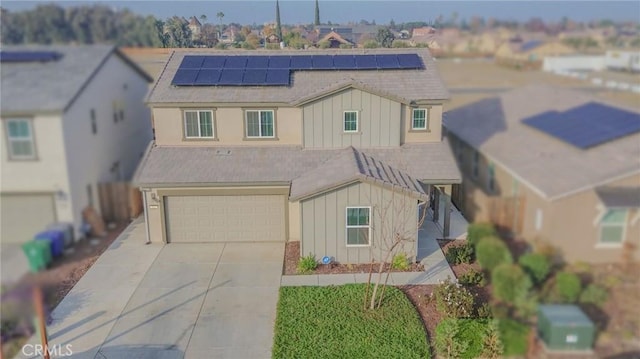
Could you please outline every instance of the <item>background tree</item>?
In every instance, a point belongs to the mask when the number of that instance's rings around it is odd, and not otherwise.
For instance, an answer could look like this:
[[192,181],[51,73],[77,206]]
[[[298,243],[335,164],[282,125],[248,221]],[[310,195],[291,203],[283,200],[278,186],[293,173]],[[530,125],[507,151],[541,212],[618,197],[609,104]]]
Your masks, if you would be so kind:
[[201,14],[200,17],[200,21],[201,19],[203,26],[206,23],[207,17],[205,14]]
[[315,26],[319,26],[320,24],[320,13],[318,0],[315,0],[315,9],[314,24]]
[[280,1],[276,0],[276,26],[275,33],[278,38],[279,41],[282,41],[283,38],[280,15],[279,2]]
[[219,36],[221,36],[223,32],[223,25],[222,21],[225,15],[222,11],[218,11],[220,12],[217,12],[216,17],[218,18],[219,22]]
[[394,36],[390,29],[386,27],[378,29],[376,36],[376,41],[383,47],[390,48],[392,45],[394,38]]

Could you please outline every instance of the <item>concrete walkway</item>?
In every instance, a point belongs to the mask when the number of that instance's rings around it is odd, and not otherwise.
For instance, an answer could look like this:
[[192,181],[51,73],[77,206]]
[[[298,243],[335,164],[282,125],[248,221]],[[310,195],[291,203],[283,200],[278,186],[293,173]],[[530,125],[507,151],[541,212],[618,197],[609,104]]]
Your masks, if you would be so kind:
[[[53,323],[47,328],[51,345],[71,345],[74,358],[270,358],[284,250],[283,243],[145,244],[144,222],[139,219],[131,224],[83,277],[52,313]],[[37,343],[35,336],[29,343]]]

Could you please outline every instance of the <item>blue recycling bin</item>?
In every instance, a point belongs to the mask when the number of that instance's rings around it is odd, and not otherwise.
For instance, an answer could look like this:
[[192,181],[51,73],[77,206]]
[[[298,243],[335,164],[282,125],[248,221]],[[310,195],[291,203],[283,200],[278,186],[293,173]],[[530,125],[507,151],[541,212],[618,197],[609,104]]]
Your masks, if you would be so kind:
[[65,245],[64,241],[65,235],[63,231],[55,230],[48,230],[38,233],[34,238],[34,240],[45,240],[49,241],[52,255],[55,257],[61,256],[64,251],[64,245]]

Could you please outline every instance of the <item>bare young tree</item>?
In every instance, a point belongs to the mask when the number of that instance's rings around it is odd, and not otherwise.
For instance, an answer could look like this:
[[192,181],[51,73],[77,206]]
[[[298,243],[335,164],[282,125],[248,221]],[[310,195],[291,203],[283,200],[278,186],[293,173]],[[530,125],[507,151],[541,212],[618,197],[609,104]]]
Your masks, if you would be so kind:
[[[390,190],[380,188],[376,193],[377,199],[371,202],[381,204],[372,207],[373,231],[373,239],[375,243],[371,248],[371,263],[367,285],[365,293],[364,307],[372,310],[380,307],[384,298],[385,291],[391,271],[391,262],[395,255],[401,253],[400,251],[405,249],[405,244],[416,241],[416,234],[426,218],[426,209],[425,202],[420,203],[403,189],[396,186],[391,186]],[[376,277],[372,283],[374,270]],[[418,210],[418,216],[415,215],[414,210]],[[371,296],[369,292],[372,285]]]

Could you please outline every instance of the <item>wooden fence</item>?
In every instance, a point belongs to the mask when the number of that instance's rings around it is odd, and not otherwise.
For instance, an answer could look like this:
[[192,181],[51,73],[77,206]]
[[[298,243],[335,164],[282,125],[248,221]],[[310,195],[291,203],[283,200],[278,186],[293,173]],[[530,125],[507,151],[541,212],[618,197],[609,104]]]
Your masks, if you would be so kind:
[[512,233],[521,233],[523,224],[525,205],[525,198],[520,196],[512,196],[510,197],[493,197],[489,198],[489,220],[498,227],[504,230],[510,231]]
[[102,217],[106,223],[113,222],[126,222],[142,213],[143,209],[142,199],[142,195],[138,188],[134,187],[128,182],[109,182],[107,183],[98,183],[98,189],[100,208]]

